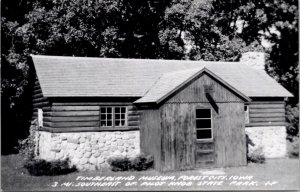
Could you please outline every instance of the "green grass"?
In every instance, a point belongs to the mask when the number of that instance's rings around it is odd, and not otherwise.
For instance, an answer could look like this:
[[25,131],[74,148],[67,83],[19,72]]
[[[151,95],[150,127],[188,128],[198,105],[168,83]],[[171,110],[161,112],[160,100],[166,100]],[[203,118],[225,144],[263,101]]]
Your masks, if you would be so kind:
[[[26,191],[30,190],[37,191],[76,191],[86,190],[91,191],[95,190],[99,191],[104,190],[125,190],[129,191],[136,190],[167,190],[169,191],[173,189],[182,190],[235,190],[252,189],[256,190],[260,189],[279,190],[295,190],[299,189],[299,159],[267,159],[265,164],[255,164],[251,163],[244,167],[236,167],[221,169],[200,170],[180,171],[176,172],[160,173],[154,170],[138,172],[121,172],[103,171],[77,172],[66,175],[56,176],[31,176],[28,174],[26,169],[22,168],[23,159],[18,155],[10,155],[6,156],[2,156],[1,161],[2,166],[1,169],[2,175],[1,186],[2,190],[9,191]],[[66,182],[72,182],[76,184],[83,181],[75,181],[78,176],[90,177],[103,176],[129,176],[133,175],[136,178],[143,176],[172,176],[179,177],[184,175],[188,176],[219,175],[228,177],[233,176],[253,176],[252,181],[257,181],[257,186],[243,186],[229,185],[234,180],[225,180],[221,186],[198,186],[196,181],[191,186],[177,187],[163,186],[159,187],[149,186],[141,186],[125,187],[123,183],[115,187],[72,187],[60,186]],[[271,186],[265,186],[266,181],[276,181],[277,183]],[[56,182],[58,182],[56,187],[51,187]],[[140,183],[142,182],[135,179],[135,181]]]

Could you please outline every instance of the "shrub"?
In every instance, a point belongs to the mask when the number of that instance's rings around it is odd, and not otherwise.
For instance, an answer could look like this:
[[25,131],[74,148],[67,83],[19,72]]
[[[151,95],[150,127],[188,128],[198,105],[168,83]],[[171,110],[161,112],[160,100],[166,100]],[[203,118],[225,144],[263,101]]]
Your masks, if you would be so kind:
[[113,157],[108,159],[108,163],[109,163],[112,169],[112,171],[127,171],[131,169],[131,165],[130,167],[131,162],[130,162],[129,158],[125,157]]
[[251,153],[253,154],[249,154],[248,152],[247,157],[247,161],[250,162],[257,163],[261,163],[259,164],[265,163],[265,155],[264,157],[262,147],[260,147],[256,149]]
[[154,161],[153,156],[150,155],[140,154],[131,161],[131,167],[134,171],[135,170],[139,171],[146,170],[153,167],[153,165]]
[[297,105],[293,107],[290,105],[289,104],[286,108],[286,120],[288,124],[287,125],[287,139],[290,141],[292,141],[294,136],[299,136],[299,104],[297,104]]
[[108,159],[108,163],[110,164],[112,171],[139,171],[146,170],[153,167],[153,161],[154,163],[153,156],[150,155],[140,154],[134,158],[130,159],[127,157],[113,157]]
[[36,155],[35,152],[36,145],[35,140],[37,125],[36,126],[37,120],[34,120],[34,122],[33,120],[29,129],[29,134],[27,138],[23,140],[19,140],[18,142],[18,146],[16,147],[19,153],[20,154],[24,157],[25,161],[29,161],[33,159],[34,159],[35,155]]
[[293,137],[291,141],[288,141],[288,156],[291,158],[298,158],[299,156],[299,137]]
[[40,159],[33,159],[26,161],[26,162],[24,166],[28,171],[30,175],[38,176],[45,175],[50,176],[67,174],[73,172],[77,170],[75,166],[70,166],[69,161],[69,159],[64,160],[48,161]]

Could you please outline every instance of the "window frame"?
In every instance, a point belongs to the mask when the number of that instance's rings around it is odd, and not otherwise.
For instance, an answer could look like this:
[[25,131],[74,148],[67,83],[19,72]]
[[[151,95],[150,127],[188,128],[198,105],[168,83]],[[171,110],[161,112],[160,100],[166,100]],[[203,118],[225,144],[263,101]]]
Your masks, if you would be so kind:
[[[198,141],[209,141],[213,140],[214,137],[213,132],[213,125],[212,116],[213,118],[212,113],[212,109],[210,108],[196,108],[195,111],[195,123],[196,139]],[[211,127],[209,128],[197,128],[197,120],[201,120],[202,119],[210,119],[210,121]],[[197,130],[210,130],[211,132],[211,138],[207,138],[199,139],[197,137]],[[205,109],[209,109],[210,111],[210,118],[197,118],[197,110],[202,110]]]
[[[99,125],[100,129],[115,129],[113,128],[119,129],[123,129],[128,127],[128,107],[126,106],[100,106],[99,111]],[[105,121],[107,125],[107,108],[111,108],[112,109],[111,116],[112,114],[111,122],[112,120],[112,125],[110,126],[102,126],[101,123],[103,120],[101,118],[102,113],[101,112],[101,108],[106,108],[106,114],[105,112],[106,117]],[[122,120],[121,117],[121,108],[125,108],[125,124],[120,126],[116,126],[115,123],[115,110],[116,108],[120,108],[120,113],[117,114],[120,114],[120,121]]]

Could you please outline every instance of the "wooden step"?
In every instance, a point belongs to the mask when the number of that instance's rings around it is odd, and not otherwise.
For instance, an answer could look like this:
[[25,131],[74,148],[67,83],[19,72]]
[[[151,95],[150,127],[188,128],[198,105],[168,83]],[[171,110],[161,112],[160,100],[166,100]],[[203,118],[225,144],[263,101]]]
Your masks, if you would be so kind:
[[198,150],[197,153],[201,153],[205,154],[209,153],[213,153],[215,151],[212,149],[207,149],[205,150]]

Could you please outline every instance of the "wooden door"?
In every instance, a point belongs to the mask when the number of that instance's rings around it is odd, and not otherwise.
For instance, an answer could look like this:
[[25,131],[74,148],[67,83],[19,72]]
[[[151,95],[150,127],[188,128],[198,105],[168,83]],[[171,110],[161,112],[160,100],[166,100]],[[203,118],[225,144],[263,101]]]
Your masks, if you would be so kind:
[[196,135],[195,140],[196,138],[195,145],[195,161],[196,167],[210,167],[214,166],[215,160],[215,151],[213,134],[212,115],[212,110],[209,108],[196,108],[195,113],[196,120],[195,127],[195,131]]

